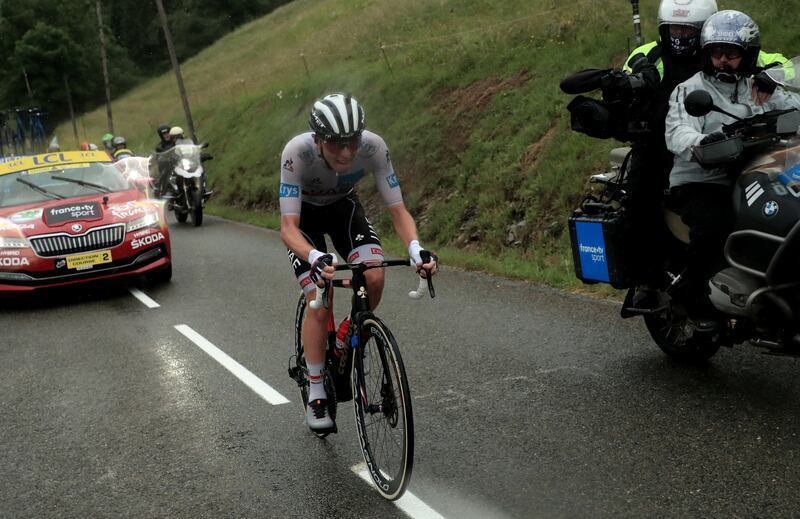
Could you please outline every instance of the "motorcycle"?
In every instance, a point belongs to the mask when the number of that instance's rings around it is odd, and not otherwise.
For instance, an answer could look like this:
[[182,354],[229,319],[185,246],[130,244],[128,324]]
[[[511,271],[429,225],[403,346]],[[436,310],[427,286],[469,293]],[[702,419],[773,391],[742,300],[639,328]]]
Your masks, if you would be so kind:
[[[723,346],[730,347],[747,342],[766,349],[765,353],[800,357],[800,216],[800,110],[775,110],[743,119],[722,128],[727,139],[693,148],[695,159],[706,168],[726,167],[736,177],[732,193],[736,220],[734,230],[728,237],[724,249],[725,267],[712,275],[709,281],[710,298],[724,325],[712,334],[696,333],[677,294],[682,284],[690,231],[677,214],[664,207],[664,245],[661,281],[655,286],[639,285],[629,277],[630,264],[626,264],[626,252],[635,246],[635,236],[625,235],[629,226],[625,216],[627,156],[631,148],[618,148],[611,152],[612,171],[591,176],[590,183],[600,185],[587,195],[569,219],[576,276],[587,284],[603,282],[627,291],[621,312],[623,318],[642,316],[650,336],[664,353],[679,361],[697,363],[709,359]],[[707,92],[697,91],[687,97],[685,107],[690,116],[701,117],[712,111],[724,112],[715,106]],[[800,80],[793,71],[800,70],[800,57],[783,68],[767,70],[772,79],[790,90],[800,89]],[[643,309],[633,303],[635,294],[649,292],[655,304]]]
[[159,182],[156,188],[158,197],[167,202],[167,210],[173,210],[178,222],[185,223],[190,215],[194,226],[201,226],[203,219],[203,212],[206,202],[213,192],[207,189],[205,170],[202,163],[214,158],[201,150],[208,146],[206,142],[198,146],[188,139],[177,140],[174,146],[162,153],[157,153],[152,157],[159,172]]

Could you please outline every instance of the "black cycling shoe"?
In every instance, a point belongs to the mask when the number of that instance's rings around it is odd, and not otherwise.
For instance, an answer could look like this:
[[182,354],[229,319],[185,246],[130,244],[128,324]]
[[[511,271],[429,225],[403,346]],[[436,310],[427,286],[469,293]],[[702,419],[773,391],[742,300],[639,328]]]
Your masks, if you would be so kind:
[[336,430],[336,426],[328,411],[327,399],[316,399],[308,402],[306,416],[307,423],[310,429],[315,432],[330,432]]

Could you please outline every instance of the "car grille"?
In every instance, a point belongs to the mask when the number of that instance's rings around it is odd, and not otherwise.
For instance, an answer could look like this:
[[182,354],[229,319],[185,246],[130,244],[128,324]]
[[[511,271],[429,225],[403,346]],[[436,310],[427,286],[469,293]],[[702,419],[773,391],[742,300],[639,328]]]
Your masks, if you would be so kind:
[[93,229],[83,235],[77,236],[61,233],[44,236],[38,236],[29,238],[32,248],[37,255],[44,257],[52,257],[92,251],[113,247],[122,243],[125,235],[125,224],[117,225]]

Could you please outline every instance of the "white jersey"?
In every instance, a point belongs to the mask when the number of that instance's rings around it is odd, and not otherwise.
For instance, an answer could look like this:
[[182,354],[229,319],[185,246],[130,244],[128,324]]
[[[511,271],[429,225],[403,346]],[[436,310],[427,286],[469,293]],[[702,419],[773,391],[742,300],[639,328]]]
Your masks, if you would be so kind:
[[380,135],[364,130],[360,145],[350,170],[343,174],[337,174],[323,159],[311,132],[300,134],[289,141],[283,151],[281,159],[280,194],[279,193],[281,215],[300,215],[302,201],[318,206],[328,205],[347,196],[361,178],[371,174],[386,206],[403,202],[399,182],[391,164],[388,148]]

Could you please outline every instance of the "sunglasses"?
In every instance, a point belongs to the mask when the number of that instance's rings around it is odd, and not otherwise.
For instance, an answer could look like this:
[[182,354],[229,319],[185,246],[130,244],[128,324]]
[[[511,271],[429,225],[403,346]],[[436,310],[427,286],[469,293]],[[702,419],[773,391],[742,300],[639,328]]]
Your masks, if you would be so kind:
[[353,136],[355,137],[343,138],[334,138],[323,140],[323,144],[331,151],[338,151],[343,150],[347,148],[353,151],[358,149],[360,145],[361,140],[361,136]]
[[742,52],[740,48],[729,46],[713,46],[710,50],[711,56],[716,59],[721,59],[724,55],[727,59],[732,60],[738,59],[742,57]]

